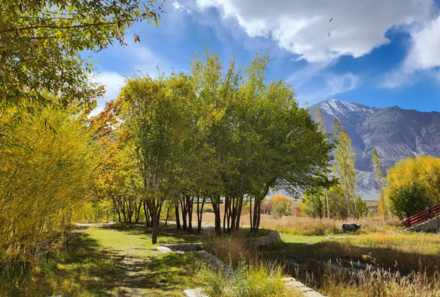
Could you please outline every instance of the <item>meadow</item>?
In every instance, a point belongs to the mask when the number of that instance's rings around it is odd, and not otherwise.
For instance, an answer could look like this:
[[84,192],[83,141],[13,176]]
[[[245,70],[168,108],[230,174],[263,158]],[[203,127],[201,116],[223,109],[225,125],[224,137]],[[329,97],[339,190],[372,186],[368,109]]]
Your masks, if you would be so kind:
[[[355,233],[344,233],[339,229],[344,221],[287,216],[277,220],[268,215],[262,215],[261,226],[265,228],[274,229],[280,232],[282,243],[259,250],[250,249],[243,244],[240,238],[225,240],[214,240],[211,251],[225,261],[229,261],[236,266],[243,257],[250,263],[257,263],[263,260],[268,266],[277,264],[283,267],[285,273],[293,276],[327,296],[433,296],[440,296],[440,291],[438,271],[440,267],[440,234],[432,234],[405,232],[400,228],[397,220],[383,222],[381,218],[364,218],[354,221],[363,227]],[[206,216],[206,222],[211,221],[209,212]],[[242,220],[243,226],[248,221]]]

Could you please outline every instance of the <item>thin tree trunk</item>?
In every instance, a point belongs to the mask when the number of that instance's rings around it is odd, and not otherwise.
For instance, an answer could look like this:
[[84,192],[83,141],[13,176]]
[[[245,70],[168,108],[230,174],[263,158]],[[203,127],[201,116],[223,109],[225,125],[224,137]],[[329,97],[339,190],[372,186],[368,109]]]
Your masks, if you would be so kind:
[[167,226],[167,222],[169,217],[169,213],[170,207],[167,209],[167,213],[165,222],[165,226]]
[[328,222],[330,219],[329,204],[328,195],[328,191],[325,191],[326,199],[327,206],[327,210]]
[[220,198],[218,197],[217,196],[215,200],[211,195],[211,201],[213,208],[215,216],[215,231],[217,236],[220,236],[221,234],[221,226],[220,207]]
[[179,214],[179,203],[176,203],[175,206],[175,210],[176,222],[176,226],[177,230],[181,229],[180,219]]
[[237,212],[236,217],[237,215],[236,222],[236,230],[239,230],[240,224],[241,215],[243,202],[244,198],[244,195],[242,195],[239,201],[238,209]]
[[188,231],[191,232],[192,232],[192,222],[193,204],[193,196],[188,195],[187,197],[187,201],[186,206],[187,206],[188,224]]

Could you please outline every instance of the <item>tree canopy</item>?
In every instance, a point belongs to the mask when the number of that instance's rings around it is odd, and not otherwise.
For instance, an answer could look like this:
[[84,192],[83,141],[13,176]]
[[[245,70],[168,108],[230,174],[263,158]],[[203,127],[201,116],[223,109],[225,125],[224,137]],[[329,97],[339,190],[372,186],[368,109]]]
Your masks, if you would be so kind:
[[[161,6],[155,6],[156,0],[141,1],[137,0],[99,1],[75,0],[2,0],[0,6],[0,106],[11,106],[28,102],[50,103],[43,92],[48,92],[59,97],[59,104],[65,105],[73,101],[88,102],[95,97],[101,94],[102,90],[90,81],[90,76],[95,72],[94,65],[88,60],[83,58],[81,53],[92,50],[101,50],[117,41],[123,46],[127,29],[137,22],[146,21],[156,24],[160,18]],[[135,35],[133,39],[139,42],[139,36]]]

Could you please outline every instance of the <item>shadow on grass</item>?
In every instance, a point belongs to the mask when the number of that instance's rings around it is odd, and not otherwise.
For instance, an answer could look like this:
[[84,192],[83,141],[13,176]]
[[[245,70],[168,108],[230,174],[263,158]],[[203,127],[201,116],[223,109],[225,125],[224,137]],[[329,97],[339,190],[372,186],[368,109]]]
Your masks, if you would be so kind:
[[69,247],[69,251],[61,254],[52,254],[48,261],[44,262],[38,266],[17,286],[4,283],[0,288],[0,296],[3,289],[5,296],[49,296],[60,295],[64,297],[75,296],[110,296],[109,292],[116,286],[121,274],[123,275],[125,268],[122,262],[122,257],[113,252],[101,249],[97,241],[90,237],[87,233],[83,233],[72,240]]
[[[158,236],[158,239],[161,244],[172,243],[187,243],[200,242],[202,239],[202,235],[197,233],[195,229],[191,234],[189,231],[182,229],[178,230],[170,226],[160,225]],[[152,228],[147,227],[143,224],[136,224],[118,224],[110,225],[102,227],[102,229],[108,229],[123,232],[129,235],[152,235]]]
[[200,281],[198,277],[195,276],[201,267],[198,265],[197,256],[195,253],[178,254],[170,253],[156,258],[149,262],[146,268],[146,278],[149,281],[145,283],[145,288],[165,291],[169,291],[178,289],[180,290],[197,287],[200,285]]

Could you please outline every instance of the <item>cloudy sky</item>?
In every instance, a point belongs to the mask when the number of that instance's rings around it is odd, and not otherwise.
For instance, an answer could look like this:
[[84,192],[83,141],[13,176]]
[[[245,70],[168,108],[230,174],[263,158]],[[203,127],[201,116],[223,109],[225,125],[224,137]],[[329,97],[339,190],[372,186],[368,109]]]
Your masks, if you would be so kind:
[[[226,64],[236,53],[240,64],[249,63],[258,51],[268,52],[273,59],[270,63],[270,78],[285,80],[295,86],[298,100],[304,105],[316,103],[330,98],[369,105],[380,108],[397,105],[402,108],[426,111],[440,111],[440,0],[193,0],[167,0],[163,9],[168,13],[163,14],[158,27],[142,23],[131,28],[126,34],[128,46],[122,47],[118,45],[93,55],[98,62],[99,77],[95,79],[107,87],[107,95],[99,101],[101,108],[105,101],[116,98],[125,77],[135,75],[138,71],[155,76],[159,71],[189,71],[191,57],[209,43],[211,50],[219,53]],[[134,34],[139,34],[142,43],[132,43]]]

